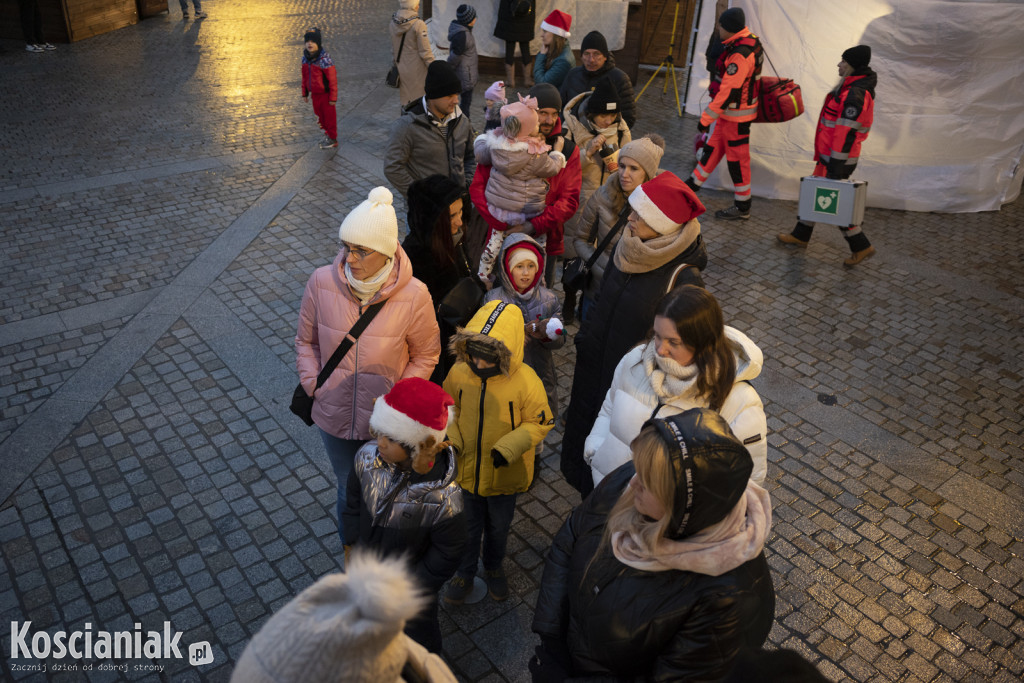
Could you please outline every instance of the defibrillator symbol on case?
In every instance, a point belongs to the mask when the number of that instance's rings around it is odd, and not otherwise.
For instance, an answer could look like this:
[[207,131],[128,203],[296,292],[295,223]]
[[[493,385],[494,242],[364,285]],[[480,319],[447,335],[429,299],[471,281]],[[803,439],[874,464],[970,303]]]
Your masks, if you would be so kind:
[[814,211],[820,213],[831,215],[837,215],[838,211],[838,191],[828,188],[819,187],[815,189],[815,194]]

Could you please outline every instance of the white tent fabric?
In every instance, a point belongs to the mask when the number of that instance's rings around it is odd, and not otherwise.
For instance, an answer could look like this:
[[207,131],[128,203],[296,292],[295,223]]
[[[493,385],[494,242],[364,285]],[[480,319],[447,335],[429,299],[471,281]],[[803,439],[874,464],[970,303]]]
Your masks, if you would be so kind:
[[[536,22],[535,37],[530,45],[531,55],[536,55],[541,47],[541,37],[540,22],[555,8],[572,15],[569,44],[574,49],[579,50],[582,39],[589,31],[598,30],[604,35],[611,51],[621,50],[625,44],[625,34],[628,4],[627,0],[536,0]],[[497,17],[498,4],[507,0],[497,0],[490,2],[474,2],[470,0],[432,0],[432,18],[429,23],[431,41],[446,51],[448,26],[455,17],[457,7],[464,3],[471,4],[477,11],[477,20],[473,30],[479,54],[483,56],[504,58],[506,44],[492,36]]]
[[[964,212],[995,210],[1019,196],[1024,172],[1021,166],[1024,142],[1024,3],[975,0],[845,0],[839,3],[816,0],[740,0],[729,4],[744,8],[748,25],[761,39],[780,76],[799,82],[807,113],[783,124],[754,124],[751,136],[752,191],[757,197],[797,199],[800,178],[813,170],[813,139],[818,114],[826,93],[838,82],[837,65],[845,48],[862,43],[872,46],[872,67],[878,74],[874,123],[869,137],[863,146],[855,178],[868,181],[868,206],[917,211]],[[714,1],[704,0],[699,25],[697,50],[687,96],[686,112],[698,115],[708,99],[703,53],[714,25]],[[724,161],[709,180],[707,187],[732,188]],[[764,74],[773,75],[766,60]]]

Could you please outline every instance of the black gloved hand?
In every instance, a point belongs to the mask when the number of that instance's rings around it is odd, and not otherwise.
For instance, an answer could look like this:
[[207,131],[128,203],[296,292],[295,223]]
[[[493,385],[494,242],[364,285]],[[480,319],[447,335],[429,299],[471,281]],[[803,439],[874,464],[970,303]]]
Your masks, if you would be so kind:
[[495,468],[498,468],[508,466],[509,464],[508,460],[496,449],[492,449],[491,454],[494,464]]
[[710,128],[710,127],[698,122],[697,129],[698,133],[708,133]]

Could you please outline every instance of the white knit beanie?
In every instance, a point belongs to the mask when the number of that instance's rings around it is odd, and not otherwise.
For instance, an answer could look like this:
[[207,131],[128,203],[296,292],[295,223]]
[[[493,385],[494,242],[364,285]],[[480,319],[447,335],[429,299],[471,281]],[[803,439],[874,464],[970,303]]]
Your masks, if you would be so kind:
[[231,683],[370,683],[398,681],[409,655],[408,642],[402,631],[406,622],[424,606],[425,598],[414,586],[408,564],[398,558],[380,559],[371,554],[356,552],[348,560],[347,573],[328,574],[299,594],[268,620],[246,647],[232,674]]
[[398,244],[398,226],[396,214],[393,205],[393,195],[387,188],[379,186],[370,191],[368,199],[362,202],[349,213],[343,221],[339,230],[339,238],[342,242],[374,250],[390,258],[394,257]]

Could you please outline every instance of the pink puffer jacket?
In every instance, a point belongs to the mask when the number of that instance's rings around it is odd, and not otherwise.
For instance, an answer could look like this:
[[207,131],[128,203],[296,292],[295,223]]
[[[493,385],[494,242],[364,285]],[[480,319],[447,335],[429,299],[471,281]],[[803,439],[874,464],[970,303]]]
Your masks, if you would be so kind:
[[[342,439],[370,439],[368,423],[374,399],[388,392],[397,381],[409,377],[429,378],[440,355],[440,337],[431,297],[425,285],[414,278],[408,257],[399,245],[395,258],[395,265],[387,282],[369,303],[385,299],[386,303],[321,388],[316,392],[312,416],[316,424],[326,432]],[[309,395],[314,390],[318,373],[361,314],[361,304],[347,286],[341,252],[331,265],[318,268],[309,279],[302,300],[295,343],[297,355],[296,364],[301,384]]]

